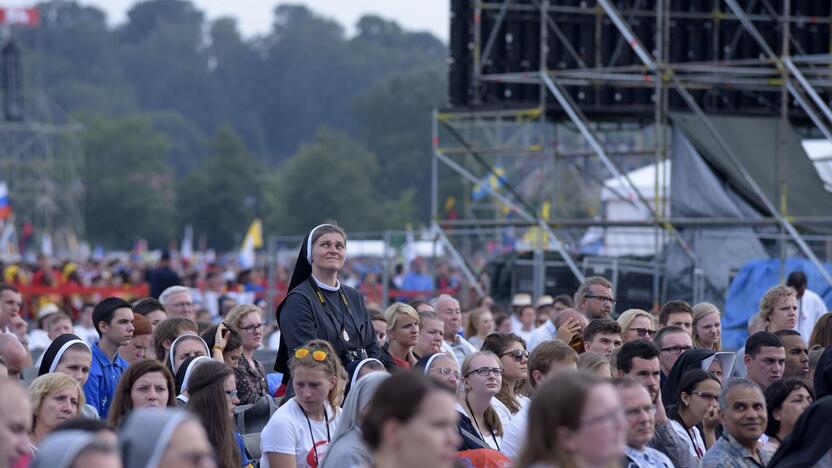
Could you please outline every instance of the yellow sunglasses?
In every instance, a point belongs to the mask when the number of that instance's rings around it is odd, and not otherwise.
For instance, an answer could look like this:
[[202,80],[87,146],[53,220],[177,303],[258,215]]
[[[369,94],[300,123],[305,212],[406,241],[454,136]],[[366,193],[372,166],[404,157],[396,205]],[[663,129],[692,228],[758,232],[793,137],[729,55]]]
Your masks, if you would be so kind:
[[303,359],[311,354],[313,360],[319,362],[325,362],[328,356],[327,352],[320,350],[311,350],[307,348],[302,347],[295,350],[294,357],[297,359]]

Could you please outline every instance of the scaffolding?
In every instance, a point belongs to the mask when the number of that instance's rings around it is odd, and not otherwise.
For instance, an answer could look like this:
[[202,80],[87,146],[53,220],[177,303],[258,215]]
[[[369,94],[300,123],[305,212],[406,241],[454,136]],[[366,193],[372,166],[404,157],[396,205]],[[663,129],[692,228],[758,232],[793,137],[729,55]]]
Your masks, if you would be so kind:
[[[811,261],[830,286],[832,279],[820,259],[830,260],[828,237],[807,242],[803,228],[831,225],[832,217],[789,217],[783,192],[777,200],[767,195],[723,138],[692,93],[717,88],[779,93],[779,124],[785,129],[796,112],[814,124],[813,132],[832,142],[832,111],[822,95],[832,89],[832,54],[806,54],[791,32],[794,24],[832,23],[832,19],[794,15],[791,0],[784,0],[780,13],[767,4],[762,13],[749,14],[736,0],[714,0],[712,12],[673,11],[670,0],[655,0],[655,9],[638,8],[645,2],[618,2],[598,0],[596,5],[571,6],[548,0],[473,0],[472,87],[493,83],[537,86],[538,103],[523,109],[495,109],[475,103],[468,109],[451,108],[433,113],[432,226],[452,252],[467,252],[474,237],[484,241],[492,230],[533,228],[538,231],[537,241],[528,246],[539,259],[541,250],[556,250],[577,280],[594,271],[577,259],[579,239],[591,228],[651,229],[655,254],[644,264],[653,266],[653,305],[664,300],[660,278],[665,245],[673,244],[694,263],[692,298],[702,300],[701,285],[696,284],[700,257],[707,253],[697,252],[677,229],[742,226],[774,228],[782,265],[789,254],[800,255]],[[704,126],[768,213],[757,219],[707,217],[701,218],[671,218],[667,186],[670,137],[670,96],[683,104]],[[759,58],[689,62],[670,62],[670,31],[674,19],[698,19],[736,22],[735,43],[740,34],[748,34],[759,49]],[[502,25],[512,11],[536,16],[539,27],[539,69],[496,73],[485,71]],[[563,14],[590,16],[600,28],[601,20],[610,20],[620,36],[619,45],[635,54],[637,65],[608,66],[598,61],[588,64],[567,37],[556,15]],[[652,117],[591,121],[568,89],[581,86],[612,86],[616,88],[646,90],[652,94]],[[647,220],[608,221],[599,219],[593,209],[580,206],[593,191],[583,189],[604,184],[599,173],[623,181],[625,189],[618,197],[647,214]],[[629,170],[648,163],[656,163],[652,197],[646,197],[627,175]],[[575,66],[549,69],[547,55],[552,40],[572,57]],[[463,202],[460,216],[448,220],[446,203],[450,197],[466,200],[474,190],[487,195],[490,202]],[[655,21],[654,50],[648,50],[633,27],[633,21]],[[781,44],[772,48],[757,26],[773,24]],[[785,140],[781,137],[777,158],[780,169],[786,162]],[[536,278],[533,294],[541,294],[543,278]],[[482,19],[487,12],[494,23],[485,31]],[[548,201],[557,200],[550,209],[542,209]]]

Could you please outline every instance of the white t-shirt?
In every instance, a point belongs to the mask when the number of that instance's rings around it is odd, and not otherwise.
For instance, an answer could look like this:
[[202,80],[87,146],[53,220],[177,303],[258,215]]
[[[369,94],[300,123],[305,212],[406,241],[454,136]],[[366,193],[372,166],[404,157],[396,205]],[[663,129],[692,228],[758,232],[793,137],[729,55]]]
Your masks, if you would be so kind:
[[516,414],[517,414],[531,402],[528,397],[520,395],[516,395],[519,405],[518,413],[512,414],[506,405],[505,405],[496,398],[493,398],[491,405],[497,413],[501,421],[503,429],[505,430]]
[[804,293],[802,298],[798,302],[798,323],[797,328],[805,342],[809,341],[815,324],[820,317],[828,311],[825,303],[819,295],[812,291],[807,289]]
[[[269,468],[267,452],[295,455],[297,468],[317,467],[314,453],[312,451],[314,437],[318,460],[322,462],[330,440],[334,434],[340,413],[334,410],[328,404],[326,411],[328,416],[335,414],[334,418],[328,421],[320,421],[308,420],[294,397],[275,412],[261,432],[261,468]],[[309,429],[310,425],[313,432],[310,436]]]
[[692,438],[686,429],[678,421],[670,419],[668,422],[671,428],[678,437],[686,442],[693,460],[701,460],[706,451],[704,441],[701,434],[696,426],[692,426],[693,436]]
[[528,413],[529,405],[525,405],[513,416],[509,424],[503,427],[504,432],[501,447],[501,452],[512,459],[516,459],[526,438],[528,418]]

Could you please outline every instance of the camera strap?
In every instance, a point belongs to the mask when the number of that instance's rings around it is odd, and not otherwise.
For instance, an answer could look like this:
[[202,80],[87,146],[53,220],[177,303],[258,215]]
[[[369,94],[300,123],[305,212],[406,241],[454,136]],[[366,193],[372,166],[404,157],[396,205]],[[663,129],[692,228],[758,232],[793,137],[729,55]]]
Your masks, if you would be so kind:
[[[339,334],[343,340],[347,343],[351,342],[351,338],[346,328],[344,319],[338,315],[345,315],[340,314],[331,307],[323,293],[313,278],[309,277],[307,281],[310,286],[313,290],[319,302],[327,315],[330,319],[335,324]],[[360,339],[363,331],[356,322],[343,289],[339,287],[338,294],[344,306],[346,314],[350,318],[355,330],[359,333],[357,347],[360,347]]]

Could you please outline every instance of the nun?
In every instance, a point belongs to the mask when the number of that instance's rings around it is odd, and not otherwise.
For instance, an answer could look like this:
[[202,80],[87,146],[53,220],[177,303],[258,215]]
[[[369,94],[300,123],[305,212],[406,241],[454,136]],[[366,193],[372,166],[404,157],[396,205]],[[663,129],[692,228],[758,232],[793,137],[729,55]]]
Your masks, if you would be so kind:
[[131,413],[119,434],[119,447],[125,468],[178,468],[190,464],[203,467],[216,467],[216,461],[213,449],[201,424],[194,416],[182,410],[164,409],[137,409]]
[[[73,378],[83,388],[88,378],[92,360],[92,352],[88,344],[79,337],[73,334],[64,334],[55,338],[43,354],[39,369],[38,376],[57,372],[65,374]],[[100,419],[99,413],[95,407],[86,403],[80,410],[80,416],[90,419]]]
[[720,381],[720,383],[724,382],[724,376],[730,376],[735,359],[735,353],[731,352],[715,352],[711,350],[699,348],[694,348],[687,351],[680,356],[672,368],[661,390],[662,403],[666,406],[677,404],[679,384],[683,376],[690,370],[698,368],[715,374]]
[[173,375],[176,375],[183,362],[190,357],[204,356],[209,357],[211,356],[208,346],[202,338],[197,335],[191,334],[184,334],[175,339],[171,345],[167,365]]
[[322,464],[320,468],[329,468],[345,466],[351,467],[366,466],[372,466],[372,456],[370,450],[363,441],[359,425],[364,410],[368,406],[378,387],[385,379],[389,378],[389,374],[385,372],[373,372],[362,377],[353,383],[352,390],[345,400],[338,424]]
[[117,450],[115,446],[92,433],[79,430],[64,430],[54,432],[45,437],[39,445],[39,449],[32,463],[30,468],[82,468],[94,466],[98,468],[121,468],[122,464]]
[[[305,238],[300,250],[289,286],[289,293],[277,310],[277,320],[281,331],[279,352],[275,364],[275,370],[284,374],[283,382],[288,384],[289,378],[288,358],[297,348],[314,339],[326,340],[331,344],[346,368],[352,362],[371,358],[380,359],[380,350],[372,324],[361,293],[339,282],[338,275],[344,265],[346,257],[346,232],[336,224],[323,224],[314,228]],[[292,386],[288,385],[288,393],[292,392]]]
[[183,408],[187,406],[189,398],[187,390],[188,388],[188,382],[194,370],[202,363],[210,361],[210,358],[203,356],[193,356],[186,359],[180,366],[175,376],[176,406]]

